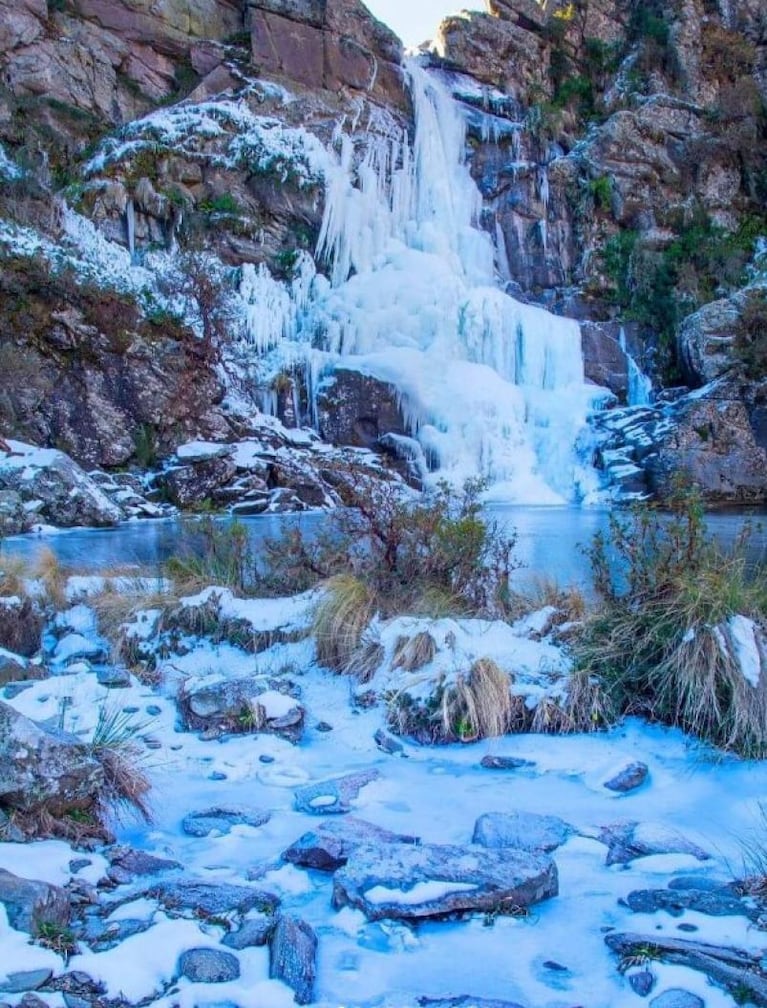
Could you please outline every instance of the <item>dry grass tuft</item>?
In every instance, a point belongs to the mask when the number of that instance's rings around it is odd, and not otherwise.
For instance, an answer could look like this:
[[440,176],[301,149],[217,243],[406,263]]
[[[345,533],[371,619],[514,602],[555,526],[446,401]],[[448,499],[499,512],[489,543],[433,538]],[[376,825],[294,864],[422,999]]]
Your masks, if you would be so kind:
[[138,741],[139,734],[146,726],[133,721],[131,716],[119,708],[111,709],[105,707],[100,710],[94,734],[89,744],[90,753],[101,765],[104,772],[105,784],[97,799],[99,818],[105,821],[112,812],[119,817],[121,813],[128,812],[136,813],[149,824],[153,819],[147,796],[151,787],[144,765],[145,751]]
[[67,591],[67,585],[68,573],[62,566],[58,556],[49,548],[43,548],[38,556],[34,570],[34,576],[38,578],[44,586],[47,600],[56,610],[64,610],[68,606]]
[[24,597],[26,593],[25,580],[29,575],[27,563],[21,558],[0,553],[0,596],[15,596]]
[[312,630],[316,642],[318,661],[323,665],[341,673],[352,673],[356,665],[355,658],[363,633],[375,612],[375,598],[370,588],[353,574],[339,574],[325,582],[325,593],[315,612]]
[[562,587],[552,578],[542,575],[531,578],[523,588],[509,590],[506,617],[513,621],[523,618],[546,607],[554,607],[558,613],[551,619],[554,625],[581,621],[586,613],[586,601],[580,589],[574,586]]
[[407,672],[416,671],[432,662],[437,652],[437,646],[431,634],[426,631],[421,631],[413,637],[401,636],[396,643],[392,660],[392,670],[400,668]]
[[462,741],[472,741],[483,738],[500,736],[509,731],[513,721],[515,710],[511,695],[512,677],[504,671],[492,659],[482,658],[473,664],[467,676],[459,675],[453,688],[448,688],[443,692],[439,712],[441,733],[446,738],[455,737]]

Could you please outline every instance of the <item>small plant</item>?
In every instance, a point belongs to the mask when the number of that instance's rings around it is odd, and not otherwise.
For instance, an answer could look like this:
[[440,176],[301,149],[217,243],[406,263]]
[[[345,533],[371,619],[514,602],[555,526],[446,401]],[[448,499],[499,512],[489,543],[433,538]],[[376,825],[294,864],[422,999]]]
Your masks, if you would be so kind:
[[375,600],[367,584],[352,574],[338,574],[325,583],[325,594],[316,611],[313,623],[313,633],[317,647],[317,655],[320,663],[339,672],[348,672],[352,667],[354,657],[364,631],[373,616]]
[[35,939],[38,945],[51,950],[60,955],[67,961],[71,955],[76,954],[78,950],[77,942],[73,932],[66,926],[52,922],[43,922],[38,926]]
[[221,522],[207,516],[196,521],[185,523],[179,542],[178,553],[166,562],[166,571],[182,592],[191,592],[212,585],[227,587],[243,593],[253,584],[255,559],[249,540],[247,527],[238,521]]

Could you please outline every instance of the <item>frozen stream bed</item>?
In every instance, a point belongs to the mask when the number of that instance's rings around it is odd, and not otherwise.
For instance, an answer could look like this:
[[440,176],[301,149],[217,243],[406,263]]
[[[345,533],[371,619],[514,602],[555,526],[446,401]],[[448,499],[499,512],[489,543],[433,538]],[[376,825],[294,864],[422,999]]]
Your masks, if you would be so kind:
[[[621,902],[634,890],[659,889],[691,875],[701,887],[731,880],[741,868],[741,842],[760,828],[759,803],[767,792],[767,765],[718,756],[677,732],[631,719],[609,732],[577,736],[516,735],[479,743],[429,747],[403,743],[402,751],[388,754],[377,747],[373,735],[384,726],[384,709],[352,706],[349,680],[318,668],[310,640],[276,644],[258,655],[199,638],[186,654],[170,657],[163,668],[166,684],[156,689],[136,682],[112,690],[98,684],[93,670],[71,668],[14,694],[8,703],[37,722],[64,716],[68,730],[87,734],[105,704],[134,715],[152,779],[152,826],[129,822],[118,827],[118,841],[183,866],[169,872],[171,877],[263,889],[279,898],[282,911],[307,922],[318,936],[317,976],[312,1002],[327,1008],[354,1006],[416,1007],[419,998],[461,998],[460,1005],[501,1002],[531,1008],[613,1008],[651,1003],[636,994],[605,943],[605,933],[616,930],[736,946],[762,956],[767,934],[744,915],[707,916],[696,911],[637,913]],[[557,816],[571,826],[553,855],[559,874],[559,895],[533,906],[526,916],[478,913],[466,919],[416,923],[367,919],[359,909],[332,906],[333,876],[287,863],[281,856],[301,835],[338,816],[326,815],[332,788],[309,788],[309,800],[298,801],[302,786],[358,773],[363,784],[346,797],[352,816],[428,844],[469,846],[477,819],[487,813],[533,813]],[[228,918],[225,910],[203,923],[192,912],[170,915],[148,891],[157,880],[137,876],[101,893],[112,922],[138,920],[136,933],[99,952],[83,941],[67,965],[52,952],[30,944],[0,916],[0,974],[47,966],[57,975],[79,970],[103,985],[105,996],[122,1004],[288,1008],[294,993],[270,975],[266,948],[237,950],[240,978],[214,983],[178,979],[179,956],[191,947],[221,949]],[[229,734],[216,739],[180,728],[174,693],[180,681],[288,673],[298,683],[306,716],[303,737],[297,745],[273,734]],[[0,843],[0,869],[62,885],[73,877],[95,884],[108,868],[101,852],[80,854],[59,840],[32,844]],[[731,997],[692,969],[652,962],[656,983],[651,999],[679,987],[709,1008],[735,1004]],[[620,821],[642,824],[638,831],[656,852],[609,866],[602,828]],[[190,813],[227,806],[258,810],[260,825],[226,824],[205,836],[192,836],[181,826]],[[644,785],[626,794],[616,794],[603,786],[618,770],[639,760],[650,769]],[[434,880],[407,887],[398,895],[406,906],[468,886]],[[487,755],[528,761],[514,769],[489,769],[480,764]],[[87,610],[81,605],[70,611],[70,619],[88,639]],[[274,620],[267,603],[248,603],[250,619]],[[278,693],[265,702],[279,718],[291,704]],[[43,993],[45,1005],[78,1007],[59,993]],[[392,890],[380,885],[367,894],[372,903],[391,899]],[[3,994],[9,1004],[19,1004],[22,995]],[[296,604],[286,618],[301,623]]]

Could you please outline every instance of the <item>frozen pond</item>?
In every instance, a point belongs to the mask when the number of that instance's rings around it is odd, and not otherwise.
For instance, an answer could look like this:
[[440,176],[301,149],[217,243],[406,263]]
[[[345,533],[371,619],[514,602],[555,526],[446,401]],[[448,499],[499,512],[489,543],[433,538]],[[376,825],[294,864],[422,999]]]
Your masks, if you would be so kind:
[[[519,576],[540,575],[552,577],[562,584],[584,585],[588,583],[588,563],[582,552],[597,531],[607,527],[610,512],[605,509],[593,509],[492,505],[486,512],[504,527],[517,532],[517,557],[522,566]],[[66,567],[82,570],[102,569],[131,564],[151,567],[160,564],[177,551],[181,529],[196,519],[128,522],[115,529],[76,529],[41,535],[13,537],[4,541],[3,549],[10,554],[34,559],[42,550],[52,549]],[[706,519],[710,530],[725,547],[732,544],[747,521],[752,522],[751,555],[754,562],[767,559],[767,515],[762,512],[712,512]],[[286,522],[298,522],[306,529],[318,528],[328,516],[323,512],[312,512],[297,516],[263,516],[240,519],[249,529],[254,543],[277,536]]]

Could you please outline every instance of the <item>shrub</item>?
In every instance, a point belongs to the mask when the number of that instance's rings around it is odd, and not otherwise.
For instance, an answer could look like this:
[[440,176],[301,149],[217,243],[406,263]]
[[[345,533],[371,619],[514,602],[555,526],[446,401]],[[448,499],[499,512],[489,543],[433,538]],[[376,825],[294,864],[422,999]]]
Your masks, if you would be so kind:
[[603,602],[585,623],[575,647],[579,669],[598,677],[616,711],[642,713],[680,727],[727,750],[754,757],[767,755],[767,686],[762,675],[755,687],[745,677],[739,664],[730,621],[740,615],[760,621],[767,610],[764,582],[748,575],[745,535],[727,555],[707,535],[698,494],[676,490],[671,499],[672,514],[666,517],[647,504],[632,513],[628,521],[612,516],[607,534],[598,534],[589,553],[596,587]]
[[741,317],[741,323],[734,342],[734,353],[742,364],[747,377],[756,381],[767,375],[767,295],[764,290],[755,290],[748,293]]
[[136,813],[147,822],[152,822],[152,817],[147,798],[151,786],[143,765],[144,753],[137,740],[138,733],[146,726],[135,723],[131,715],[120,708],[111,709],[104,706],[99,710],[97,723],[88,746],[89,752],[101,765],[104,772],[105,783],[97,798],[97,817],[103,822],[113,813],[131,812]]

